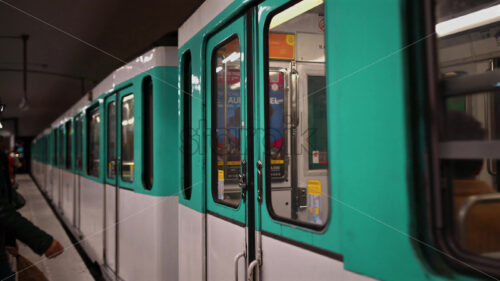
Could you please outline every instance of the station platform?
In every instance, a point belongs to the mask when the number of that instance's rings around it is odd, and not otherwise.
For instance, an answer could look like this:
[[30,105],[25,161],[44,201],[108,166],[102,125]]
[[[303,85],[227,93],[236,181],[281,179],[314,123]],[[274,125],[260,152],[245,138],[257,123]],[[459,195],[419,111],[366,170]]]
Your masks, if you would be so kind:
[[15,177],[19,185],[18,191],[26,200],[26,205],[18,211],[25,217],[58,240],[65,249],[61,255],[53,259],[48,259],[44,256],[39,256],[32,251],[29,247],[18,241],[19,249],[20,254],[27,258],[41,270],[50,281],[81,281],[94,280],[88,269],[72,243],[70,239],[57,218],[30,176],[27,174],[20,174]]

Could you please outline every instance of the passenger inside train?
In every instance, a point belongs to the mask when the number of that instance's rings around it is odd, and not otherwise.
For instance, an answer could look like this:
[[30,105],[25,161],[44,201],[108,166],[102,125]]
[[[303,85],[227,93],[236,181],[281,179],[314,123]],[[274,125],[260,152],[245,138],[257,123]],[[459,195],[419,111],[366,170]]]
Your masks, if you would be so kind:
[[[447,172],[452,181],[453,195],[453,208],[455,216],[455,224],[458,231],[458,238],[465,249],[478,254],[491,255],[500,252],[500,223],[496,222],[497,215],[500,211],[500,203],[487,203],[472,205],[475,199],[479,194],[485,198],[498,195],[498,191],[492,188],[491,183],[493,183],[492,179],[484,176],[480,177],[485,161],[481,160],[443,160],[443,170]],[[460,141],[483,140],[486,136],[486,131],[482,128],[480,123],[472,117],[460,111],[448,111],[446,117],[446,123],[443,140],[448,141]]]
[[[453,25],[446,25],[446,19],[463,14],[463,9],[449,1],[440,1],[437,6],[438,23],[436,29],[438,36],[439,67],[445,91],[441,97],[442,111],[440,148],[441,170],[441,181],[450,197],[448,209],[453,215],[453,235],[458,245],[468,252],[484,257],[500,259],[500,222],[497,218],[500,211],[500,202],[498,166],[500,162],[494,147],[500,136],[500,99],[497,92],[476,90],[485,87],[498,71],[500,64],[498,57],[498,39],[500,35],[500,24],[496,22],[485,25],[480,28],[449,35],[448,31]],[[476,3],[478,7],[484,4]],[[457,23],[452,23],[457,27]]]

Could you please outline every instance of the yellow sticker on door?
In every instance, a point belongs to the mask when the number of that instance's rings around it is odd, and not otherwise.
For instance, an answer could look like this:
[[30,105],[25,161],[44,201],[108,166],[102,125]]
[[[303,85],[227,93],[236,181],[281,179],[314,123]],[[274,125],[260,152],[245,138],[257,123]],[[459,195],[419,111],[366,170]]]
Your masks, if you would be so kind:
[[224,170],[218,170],[218,199],[220,200],[224,200]]
[[308,217],[309,222],[316,224],[321,224],[323,223],[321,218],[322,216],[321,204],[322,192],[322,184],[320,180],[307,180],[307,204],[309,208],[309,212]]
[[307,193],[310,195],[314,195],[321,196],[322,194],[321,180],[308,180],[307,183]]

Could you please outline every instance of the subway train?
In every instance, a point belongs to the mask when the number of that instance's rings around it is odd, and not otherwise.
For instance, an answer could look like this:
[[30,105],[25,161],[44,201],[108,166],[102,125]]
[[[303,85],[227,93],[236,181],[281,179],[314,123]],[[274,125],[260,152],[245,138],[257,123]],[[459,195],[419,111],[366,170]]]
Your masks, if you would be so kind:
[[500,197],[499,190],[500,84],[500,7],[499,1],[431,0],[414,1],[400,0],[368,1],[324,0],[206,0],[178,30],[178,46],[156,47],[116,70],[34,139],[32,146],[32,176],[46,197],[107,280],[263,280],[497,280],[500,276]]

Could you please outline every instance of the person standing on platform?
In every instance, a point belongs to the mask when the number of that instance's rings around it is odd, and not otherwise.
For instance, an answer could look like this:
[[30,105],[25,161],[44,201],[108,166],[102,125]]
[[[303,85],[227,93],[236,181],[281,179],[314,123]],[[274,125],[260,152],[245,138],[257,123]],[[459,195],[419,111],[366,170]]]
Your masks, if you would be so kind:
[[49,258],[53,258],[61,254],[64,250],[60,243],[51,236],[36,226],[17,212],[14,206],[13,197],[14,192],[9,171],[9,165],[7,156],[5,153],[4,138],[0,135],[0,280],[7,281],[15,280],[15,277],[9,265],[7,252],[17,257],[17,250],[16,239],[21,241],[30,247],[36,253],[40,255],[44,254]]

